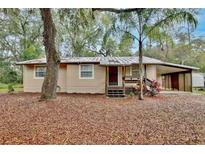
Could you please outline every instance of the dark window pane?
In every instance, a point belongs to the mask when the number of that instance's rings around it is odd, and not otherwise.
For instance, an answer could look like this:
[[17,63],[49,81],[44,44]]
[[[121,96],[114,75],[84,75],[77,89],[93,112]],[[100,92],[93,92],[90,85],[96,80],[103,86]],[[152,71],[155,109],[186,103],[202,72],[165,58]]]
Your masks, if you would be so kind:
[[40,66],[36,67],[36,69],[35,76],[38,77],[45,77],[46,73],[46,67],[42,66]]
[[87,70],[87,72],[83,71],[82,73],[81,71],[81,77],[92,77],[92,72],[88,72]]

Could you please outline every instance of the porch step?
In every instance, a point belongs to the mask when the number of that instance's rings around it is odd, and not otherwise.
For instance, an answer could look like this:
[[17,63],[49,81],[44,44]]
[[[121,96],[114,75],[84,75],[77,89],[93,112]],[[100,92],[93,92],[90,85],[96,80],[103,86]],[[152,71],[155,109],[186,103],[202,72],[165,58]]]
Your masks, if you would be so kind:
[[112,97],[124,97],[125,95],[125,93],[123,89],[112,89],[108,90],[107,96]]

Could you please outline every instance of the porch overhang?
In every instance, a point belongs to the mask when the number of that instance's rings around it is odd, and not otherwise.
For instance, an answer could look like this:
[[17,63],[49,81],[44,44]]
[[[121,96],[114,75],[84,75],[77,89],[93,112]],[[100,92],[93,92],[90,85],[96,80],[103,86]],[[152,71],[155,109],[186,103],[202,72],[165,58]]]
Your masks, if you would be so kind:
[[164,75],[174,73],[185,72],[189,72],[193,70],[189,68],[186,68],[178,67],[167,65],[157,65],[156,69],[157,67],[157,74]]

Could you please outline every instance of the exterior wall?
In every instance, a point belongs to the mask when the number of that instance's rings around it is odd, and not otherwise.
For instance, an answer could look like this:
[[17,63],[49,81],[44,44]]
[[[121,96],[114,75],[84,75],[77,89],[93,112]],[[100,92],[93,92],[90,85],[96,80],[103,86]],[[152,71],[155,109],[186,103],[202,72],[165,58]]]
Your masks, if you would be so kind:
[[34,65],[24,65],[23,68],[23,82],[24,92],[40,92],[41,90],[42,85],[43,81],[43,79],[35,79],[34,76]]
[[157,74],[156,65],[147,65],[146,68],[147,78],[151,80],[157,80]]
[[67,71],[67,65],[65,64],[63,65],[62,63],[59,68],[58,81],[58,86],[60,86],[60,89],[57,89],[58,92],[66,92],[66,86],[67,80],[68,80],[66,75]]
[[68,94],[69,93],[105,93],[105,79],[106,73],[105,75],[106,67],[101,66],[97,65],[94,65],[94,79],[79,79],[79,69],[80,65],[74,64],[69,64],[71,65],[67,65],[67,82],[66,86]]
[[[35,78],[35,66],[33,65],[24,65],[23,68],[23,80],[24,92],[41,92],[41,88],[44,80],[44,78]],[[57,90],[60,92],[66,92],[66,66],[61,65],[59,68],[58,84],[61,88]]]

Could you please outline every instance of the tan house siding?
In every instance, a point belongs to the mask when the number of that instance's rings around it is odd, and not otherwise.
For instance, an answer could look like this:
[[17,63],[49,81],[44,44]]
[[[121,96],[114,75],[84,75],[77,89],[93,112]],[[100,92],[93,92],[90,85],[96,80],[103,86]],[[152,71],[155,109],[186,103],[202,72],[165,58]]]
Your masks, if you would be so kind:
[[146,68],[147,78],[151,80],[157,80],[157,74],[156,65],[147,65]]
[[69,64],[71,65],[67,65],[67,92],[70,93],[105,93],[105,71],[106,67],[101,66],[97,65],[94,65],[94,78],[92,79],[80,79],[79,76],[80,71],[79,70],[80,65],[74,64]]
[[42,85],[43,81],[43,79],[35,79],[34,76],[35,75],[34,72],[34,65],[24,65],[23,68],[23,78],[24,92],[40,92],[41,90]]
[[[23,78],[24,92],[41,92],[41,88],[44,80],[44,78],[35,78],[35,66],[39,66],[37,65],[24,65],[23,68]],[[59,69],[58,84],[61,87],[60,90],[58,89],[59,92],[67,92],[66,91],[66,65],[60,65]]]
[[68,80],[67,77],[67,65],[65,64],[61,64],[59,68],[58,81],[58,86],[60,86],[60,89],[58,89],[58,92],[66,92],[66,81]]

